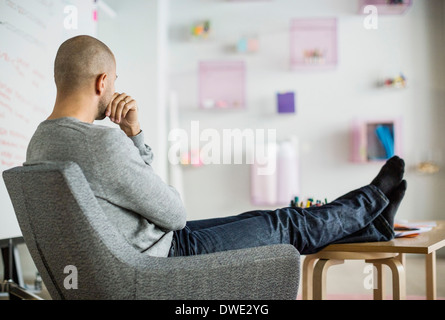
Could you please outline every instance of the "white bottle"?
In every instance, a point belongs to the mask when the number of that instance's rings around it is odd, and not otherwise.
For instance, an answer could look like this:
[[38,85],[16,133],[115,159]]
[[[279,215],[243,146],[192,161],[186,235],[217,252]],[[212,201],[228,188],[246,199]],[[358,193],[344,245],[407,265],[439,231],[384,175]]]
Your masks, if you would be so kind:
[[294,197],[299,196],[299,191],[298,158],[297,154],[298,143],[296,142],[287,141],[280,144],[277,160],[277,200],[279,205],[289,205],[291,201]]

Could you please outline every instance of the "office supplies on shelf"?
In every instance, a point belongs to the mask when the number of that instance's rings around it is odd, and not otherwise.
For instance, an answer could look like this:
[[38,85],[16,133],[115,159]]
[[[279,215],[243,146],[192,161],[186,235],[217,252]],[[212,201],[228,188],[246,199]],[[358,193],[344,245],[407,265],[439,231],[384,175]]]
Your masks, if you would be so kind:
[[306,64],[317,65],[324,64],[326,60],[325,59],[325,52],[321,51],[323,50],[315,49],[311,50],[305,49],[303,54],[304,56],[305,62]]
[[250,36],[248,37],[244,37],[240,38],[237,44],[236,48],[238,53],[254,53],[258,52],[259,48],[259,42],[258,37],[254,36]]
[[206,21],[202,21],[193,25],[191,29],[191,34],[193,38],[203,39],[207,39],[209,37],[211,29],[211,24],[209,20],[204,20]]
[[402,73],[399,74],[399,75],[393,78],[387,78],[383,81],[378,82],[377,85],[379,87],[388,88],[403,89],[407,87],[407,80],[406,76]]

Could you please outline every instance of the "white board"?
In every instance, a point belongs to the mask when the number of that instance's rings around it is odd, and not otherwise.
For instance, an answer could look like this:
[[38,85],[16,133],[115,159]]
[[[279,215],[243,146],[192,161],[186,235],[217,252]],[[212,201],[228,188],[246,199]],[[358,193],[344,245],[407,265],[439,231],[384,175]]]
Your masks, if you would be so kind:
[[[0,172],[22,165],[26,159],[26,148],[38,125],[48,117],[54,105],[56,94],[53,73],[54,60],[59,46],[65,40],[80,34],[96,35],[96,17],[94,0],[0,0]],[[0,239],[7,239],[21,236],[21,234],[10,199],[2,178],[0,181]]]

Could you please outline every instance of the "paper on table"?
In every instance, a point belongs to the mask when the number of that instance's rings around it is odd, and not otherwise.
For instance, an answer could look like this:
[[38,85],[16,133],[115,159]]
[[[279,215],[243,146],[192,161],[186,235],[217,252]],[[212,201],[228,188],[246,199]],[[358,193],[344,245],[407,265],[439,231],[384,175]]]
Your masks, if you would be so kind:
[[396,238],[409,237],[414,237],[419,235],[419,234],[431,231],[436,225],[437,227],[437,223],[433,221],[429,221],[427,222],[396,222],[394,226],[394,230],[396,235]]

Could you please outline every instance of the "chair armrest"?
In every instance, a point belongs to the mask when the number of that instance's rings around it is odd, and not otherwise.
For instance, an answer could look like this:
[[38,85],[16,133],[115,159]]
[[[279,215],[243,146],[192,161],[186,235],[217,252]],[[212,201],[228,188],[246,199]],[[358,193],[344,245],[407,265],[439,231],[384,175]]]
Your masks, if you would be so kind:
[[299,285],[300,261],[300,256],[297,250],[291,245],[276,245],[249,249],[237,250],[198,256],[168,258],[153,260],[144,266],[139,264],[137,279],[137,299],[184,300],[287,300],[296,299]]

